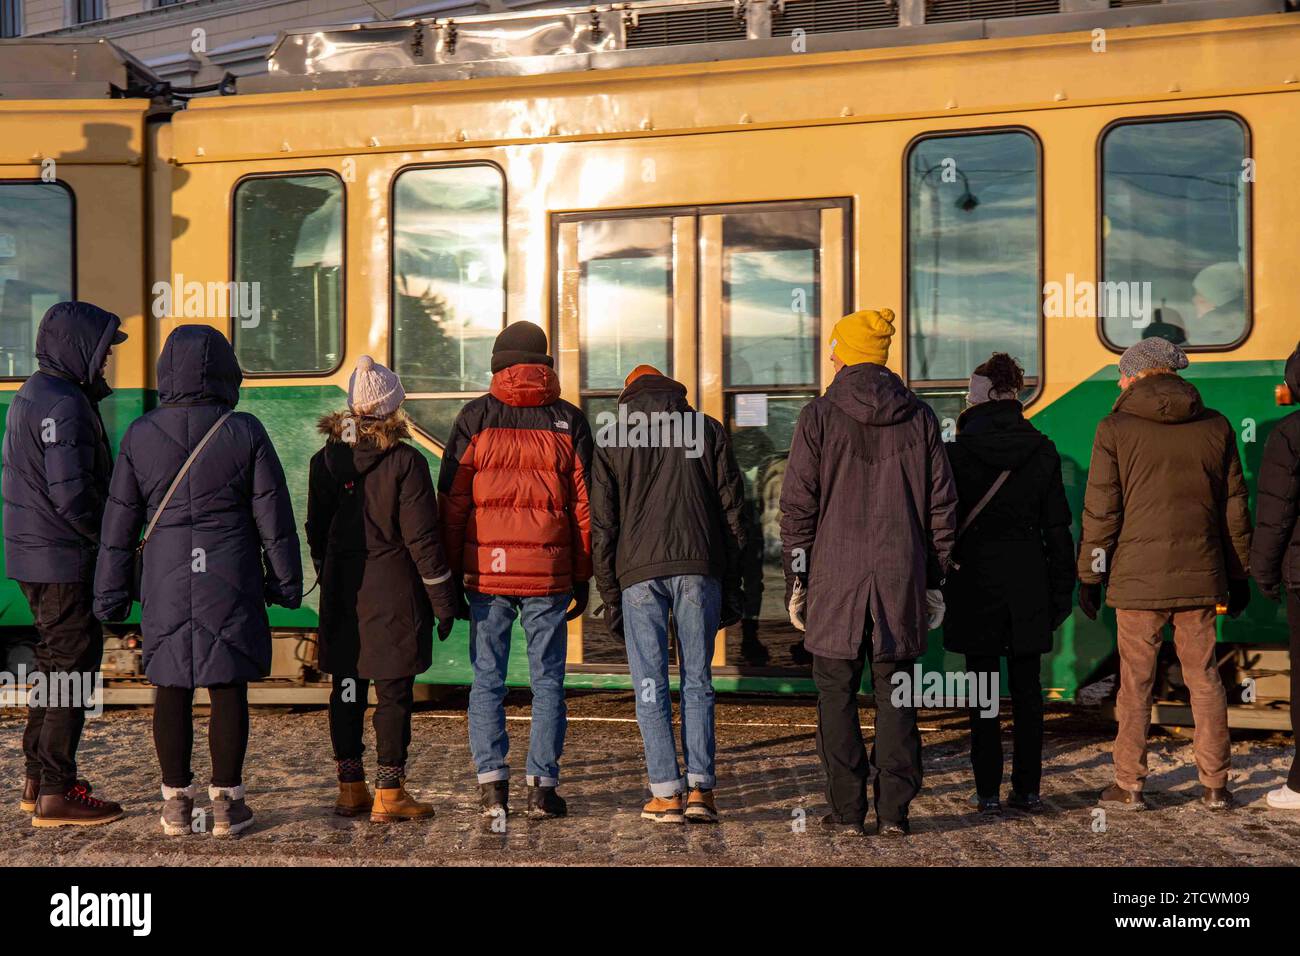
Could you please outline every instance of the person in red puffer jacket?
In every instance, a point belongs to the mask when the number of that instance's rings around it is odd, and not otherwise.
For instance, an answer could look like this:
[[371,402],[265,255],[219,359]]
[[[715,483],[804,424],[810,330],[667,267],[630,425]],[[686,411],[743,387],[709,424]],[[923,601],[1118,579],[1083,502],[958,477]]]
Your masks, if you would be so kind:
[[533,704],[530,743],[526,766],[529,817],[562,817],[568,808],[556,792],[566,726],[564,687],[568,621],[580,616],[587,606],[592,571],[589,490],[593,443],[588,423],[578,408],[563,399],[542,328],[525,320],[509,325],[495,340],[491,365],[493,376],[489,394],[469,402],[458,415],[442,458],[438,485],[444,546],[454,579],[463,586],[471,628],[469,650],[474,675],[469,700],[469,738],[480,787],[483,815],[503,824],[506,819],[509,771],[504,701],[512,628],[519,616],[526,636]]

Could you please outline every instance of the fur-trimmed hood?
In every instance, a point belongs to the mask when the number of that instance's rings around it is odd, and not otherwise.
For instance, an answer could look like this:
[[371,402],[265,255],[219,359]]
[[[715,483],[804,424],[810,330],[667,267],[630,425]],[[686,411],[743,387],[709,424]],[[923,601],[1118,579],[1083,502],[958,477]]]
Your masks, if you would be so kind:
[[372,469],[390,450],[403,440],[411,437],[409,420],[401,409],[390,415],[378,419],[358,415],[346,409],[321,416],[317,424],[318,431],[327,438],[327,460],[331,471],[340,477],[364,473]]

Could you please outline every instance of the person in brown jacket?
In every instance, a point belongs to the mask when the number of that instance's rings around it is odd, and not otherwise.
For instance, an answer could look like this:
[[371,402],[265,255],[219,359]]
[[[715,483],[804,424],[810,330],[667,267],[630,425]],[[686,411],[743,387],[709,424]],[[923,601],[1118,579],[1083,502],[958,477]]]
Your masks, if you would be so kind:
[[1175,373],[1189,362],[1177,345],[1160,338],[1148,338],[1129,348],[1119,361],[1121,396],[1096,430],[1086,488],[1079,559],[1079,607],[1091,620],[1097,617],[1104,582],[1107,604],[1116,609],[1120,674],[1114,754],[1115,783],[1101,794],[1100,806],[1140,810],[1145,807],[1142,791],[1147,772],[1147,741],[1158,652],[1165,626],[1172,622],[1183,676],[1189,689],[1195,726],[1194,749],[1205,807],[1226,810],[1232,803],[1227,783],[1231,755],[1225,693],[1215,662],[1216,606],[1226,602],[1230,616],[1238,616],[1250,599],[1247,571],[1252,530],[1246,490],[1234,429],[1223,415],[1204,406],[1196,388]]

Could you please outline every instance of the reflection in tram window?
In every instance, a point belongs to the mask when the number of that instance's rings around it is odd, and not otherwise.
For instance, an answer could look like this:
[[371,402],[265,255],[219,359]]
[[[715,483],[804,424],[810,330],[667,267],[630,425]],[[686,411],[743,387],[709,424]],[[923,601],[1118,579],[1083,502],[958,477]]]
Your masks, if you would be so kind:
[[581,387],[585,396],[592,392],[621,390],[626,375],[639,364],[650,364],[671,376],[672,271],[672,222],[669,217],[592,220],[579,224],[580,297]]
[[821,210],[815,208],[724,215],[722,259],[726,416],[734,452],[745,481],[748,549],[741,559],[745,604],[738,661],[753,665],[807,664],[799,633],[789,625],[784,600],[779,503],[789,448],[800,411],[815,396],[821,307]]
[[342,362],[342,278],[344,211],[343,182],[326,173],[295,176],[250,178],[239,184],[234,195],[234,282],[256,283],[258,312],[250,318],[233,317],[231,324],[234,347],[245,372],[284,374],[330,372]]
[[1136,288],[1150,305],[1146,315],[1107,306],[1110,296],[1097,294],[1106,342],[1121,349],[1155,333],[1189,347],[1227,346],[1243,337],[1248,325],[1248,176],[1246,132],[1242,124],[1229,116],[1118,124],[1105,133],[1102,149],[1102,276],[1107,288]]
[[926,137],[914,144],[908,155],[908,372],[911,385],[920,389],[961,383],[994,351],[1006,351],[1021,361],[1028,382],[1037,383],[1041,308],[1039,174],[1038,153],[1034,139],[1022,131]]
[[504,185],[500,171],[489,164],[411,169],[398,174],[393,190],[392,361],[408,393],[407,410],[420,427],[438,440],[445,440],[461,407],[489,387],[491,348],[505,320],[504,278],[505,274]]
[[26,377],[35,371],[35,336],[40,319],[50,305],[73,298],[73,195],[60,184],[34,182],[0,183],[0,377]]

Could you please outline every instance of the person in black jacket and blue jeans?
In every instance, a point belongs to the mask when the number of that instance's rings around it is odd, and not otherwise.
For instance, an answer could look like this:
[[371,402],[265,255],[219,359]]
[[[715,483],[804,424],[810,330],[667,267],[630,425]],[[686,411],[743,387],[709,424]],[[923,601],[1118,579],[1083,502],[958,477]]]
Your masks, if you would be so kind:
[[[967,408],[958,419],[956,438],[947,448],[958,492],[959,535],[952,568],[945,582],[944,644],[947,650],[964,654],[976,688],[991,691],[992,701],[980,699],[971,709],[971,754],[980,812],[999,814],[1003,764],[999,718],[996,714],[1002,657],[1007,657],[1014,721],[1012,788],[1007,802],[1016,809],[1037,813],[1043,807],[1040,795],[1043,707],[1040,673],[1041,655],[1051,650],[1054,632],[1071,614],[1075,574],[1070,510],[1063,486],[1060,457],[1053,443],[1024,418],[1019,395],[1024,386],[1023,370],[1007,353],[996,353],[971,375]],[[1004,473],[1006,477],[990,499],[985,497]]]
[[[3,449],[3,514],[6,576],[18,583],[31,608],[38,635],[37,670],[47,677],[47,687],[72,686],[68,681],[49,683],[50,674],[78,675],[82,687],[100,668],[103,644],[102,629],[93,612],[93,579],[101,524],[112,468],[112,455],[98,404],[112,392],[103,375],[112,347],[126,340],[117,316],[86,302],[61,302],[48,309],[35,338],[38,369],[15,394],[8,411]],[[21,805],[37,826],[90,825],[110,822],[122,816],[121,805],[91,797],[89,784],[77,777],[76,755],[85,717],[81,702],[46,701],[52,706],[31,705],[23,741],[26,769]]]
[[[1294,412],[1278,423],[1267,439],[1259,469],[1257,505],[1257,522],[1250,553],[1250,569],[1262,594],[1272,599],[1285,601],[1290,635],[1291,681],[1291,716],[1293,731],[1299,729],[1297,715],[1300,705],[1300,626],[1300,523],[1296,520],[1300,505],[1300,412]],[[1269,807],[1300,810],[1300,759],[1293,759],[1287,783],[1267,794]],[[1285,363],[1285,380],[1293,401],[1300,401],[1300,346]]]
[[[591,497],[593,569],[611,635],[625,640],[652,794],[641,817],[667,823],[716,822],[714,705],[711,666],[717,629],[738,622],[741,616],[741,555],[745,542],[743,480],[722,424],[690,408],[684,386],[645,364],[630,372],[620,397],[618,418],[598,417]],[[681,677],[682,754],[687,770],[683,778],[674,739],[668,669],[669,615],[675,624]]]

